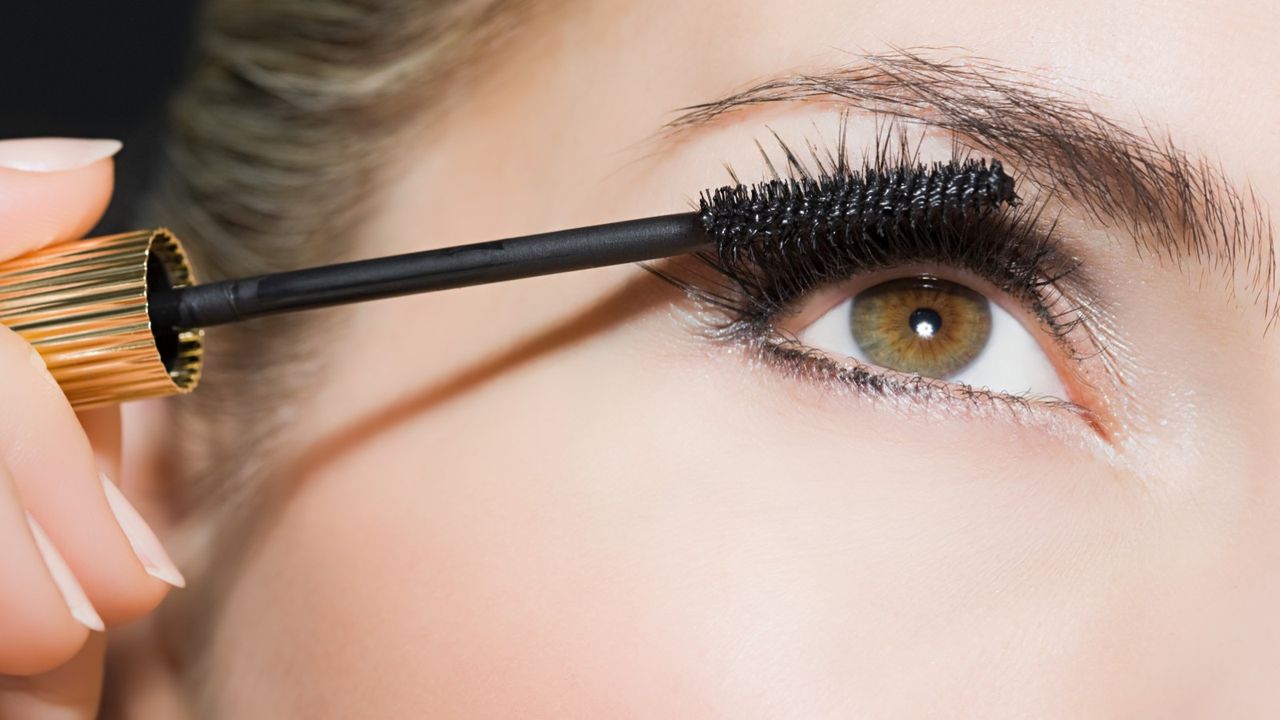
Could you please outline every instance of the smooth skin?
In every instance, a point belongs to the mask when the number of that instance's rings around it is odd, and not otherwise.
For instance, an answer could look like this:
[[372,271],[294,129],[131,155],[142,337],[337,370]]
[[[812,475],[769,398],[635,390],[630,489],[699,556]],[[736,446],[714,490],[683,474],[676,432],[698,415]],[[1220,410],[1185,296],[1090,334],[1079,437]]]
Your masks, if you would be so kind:
[[[171,586],[148,573],[108,500],[101,477],[120,477],[120,410],[96,410],[76,415],[31,346],[9,329],[0,327],[0,504],[0,704],[0,718],[94,718],[102,682],[105,636],[99,630],[138,618],[157,606]],[[111,156],[119,143],[61,139],[0,141],[0,259],[6,259],[51,242],[79,237],[94,225],[107,204],[113,181]]]
[[[1280,716],[1280,341],[1260,309],[1193,264],[1178,272],[1132,253],[1129,242],[1068,211],[1065,226],[1085,247],[1135,367],[1122,404],[1126,443],[1110,445],[1084,423],[1049,432],[1044,424],[918,408],[892,411],[859,395],[801,382],[704,341],[690,326],[681,296],[636,268],[606,269],[340,309],[325,379],[300,405],[275,478],[288,493],[216,588],[214,610],[173,624],[211,628],[210,646],[186,649],[209,717],[838,718],[1266,718]],[[355,254],[365,257],[681,210],[698,190],[725,181],[722,163],[759,175],[754,139],[769,140],[767,125],[803,142],[816,123],[830,131],[831,107],[796,104],[734,114],[671,145],[646,142],[676,109],[729,94],[764,76],[849,63],[853,53],[926,46],[945,56],[976,55],[1030,70],[1135,128],[1159,127],[1271,200],[1280,197],[1280,97],[1256,69],[1280,67],[1277,17],[1272,3],[942,2],[600,1],[549,8],[499,51],[389,168],[380,206]],[[126,689],[140,718],[175,686],[153,672]],[[159,625],[155,643],[130,645],[126,652],[148,669],[184,636]],[[856,117],[855,151],[871,141]]]

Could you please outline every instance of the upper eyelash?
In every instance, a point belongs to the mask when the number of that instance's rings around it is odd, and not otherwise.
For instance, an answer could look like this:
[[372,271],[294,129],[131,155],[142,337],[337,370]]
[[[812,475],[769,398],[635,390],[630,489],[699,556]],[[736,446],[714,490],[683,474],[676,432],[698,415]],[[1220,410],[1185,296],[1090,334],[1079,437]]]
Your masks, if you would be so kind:
[[[1035,198],[1008,210],[983,205],[976,211],[921,216],[906,222],[830,226],[821,233],[801,232],[789,235],[755,236],[749,241],[724,244],[695,256],[711,275],[654,271],[706,305],[718,309],[725,317],[716,329],[722,336],[729,329],[749,330],[782,314],[794,300],[825,285],[870,272],[911,264],[940,264],[974,273],[1019,302],[1057,339],[1065,337],[1080,320],[1081,303],[1074,301],[1085,281],[1080,260],[1065,250],[1056,233],[1057,223],[1042,218],[1042,204]],[[928,169],[913,159],[898,159],[881,147],[859,174],[851,170],[847,160],[829,160],[825,166],[811,147],[820,171],[810,175],[780,138],[778,142],[788,159],[788,167],[812,188],[858,182],[865,177],[912,173],[924,175]],[[959,156],[948,163],[953,167],[974,167],[975,161]],[[769,193],[778,182],[777,178],[759,188]],[[844,158],[843,135],[834,155]],[[741,185],[716,192],[744,192]],[[936,163],[934,171],[949,164]]]
[[1073,308],[1066,308],[1052,295],[1081,270],[1080,260],[1064,252],[1054,234],[1054,225],[1043,229],[1035,210],[1029,208],[1003,212],[987,212],[950,219],[946,224],[913,225],[894,233],[883,242],[871,244],[844,236],[797,243],[778,243],[762,250],[758,245],[730,256],[719,253],[706,253],[700,258],[733,287],[734,292],[717,296],[718,305],[731,310],[739,320],[768,321],[787,310],[791,303],[826,284],[843,281],[860,274],[912,264],[939,264],[974,273],[1028,308],[1057,338],[1067,334],[1078,312]]
[[[900,394],[962,395],[971,399],[997,400],[1011,407],[1024,405],[1024,398],[963,387],[954,383],[902,376],[886,369],[869,370],[854,363],[853,367],[813,355],[792,338],[780,337],[773,324],[800,298],[821,287],[874,271],[915,264],[936,264],[971,272],[1021,304],[1074,360],[1081,361],[1096,351],[1086,343],[1091,334],[1072,331],[1084,321],[1084,304],[1078,300],[1090,286],[1080,260],[1068,252],[1057,234],[1057,223],[1042,216],[1044,205],[1035,197],[1011,209],[991,209],[893,225],[893,231],[868,243],[868,238],[839,232],[817,237],[770,238],[770,245],[755,241],[725,253],[721,247],[697,256],[703,272],[653,270],[715,312],[699,319],[713,337],[745,344],[794,369],[800,368],[880,394],[890,390]],[[831,181],[840,173],[854,174],[848,161],[843,130],[837,148],[821,156],[811,143],[808,147],[818,171],[808,172],[788,145],[775,135],[791,174],[813,183]],[[863,168],[863,175],[925,170],[903,140],[895,147],[878,141],[875,155]],[[1088,414],[1081,406],[1065,401],[1055,404],[1078,414]],[[973,162],[957,149],[952,163]],[[1086,342],[1071,339],[1084,334]]]

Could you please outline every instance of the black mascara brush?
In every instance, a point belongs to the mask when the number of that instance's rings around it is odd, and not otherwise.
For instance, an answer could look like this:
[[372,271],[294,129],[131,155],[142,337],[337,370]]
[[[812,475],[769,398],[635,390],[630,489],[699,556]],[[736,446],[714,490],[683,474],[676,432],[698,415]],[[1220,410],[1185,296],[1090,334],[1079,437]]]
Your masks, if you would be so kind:
[[268,315],[674,256],[706,250],[730,255],[756,239],[781,236],[830,237],[851,231],[870,238],[906,223],[927,222],[943,215],[979,212],[1017,203],[1013,180],[998,162],[972,160],[888,171],[876,168],[814,177],[773,180],[752,186],[730,186],[703,193],[697,211],[192,286],[191,271],[178,241],[163,230],[62,243],[0,265],[0,322],[26,337],[41,353],[52,373],[77,409],[192,390],[198,381],[203,328]]
[[823,232],[854,224],[874,233],[902,221],[919,221],[936,212],[960,212],[1017,202],[1012,180],[999,164],[970,161],[888,173],[874,172],[770,181],[753,186],[728,186],[703,194],[698,212],[674,214],[256,277],[153,292],[149,308],[154,326],[184,329],[212,326],[273,314],[676,256],[716,246],[721,252],[756,238],[786,232]]

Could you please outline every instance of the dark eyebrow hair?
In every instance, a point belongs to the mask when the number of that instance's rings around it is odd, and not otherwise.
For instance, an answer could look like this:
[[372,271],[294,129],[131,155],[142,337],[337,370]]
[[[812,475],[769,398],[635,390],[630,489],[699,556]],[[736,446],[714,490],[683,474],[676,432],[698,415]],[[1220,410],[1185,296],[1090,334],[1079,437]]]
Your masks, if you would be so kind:
[[951,133],[965,144],[1006,159],[1015,158],[1017,167],[1050,192],[1071,198],[1102,226],[1118,226],[1133,237],[1139,251],[1180,266],[1192,257],[1222,275],[1233,293],[1242,288],[1264,307],[1268,328],[1277,318],[1276,259],[1269,211],[1248,183],[1238,189],[1219,166],[1204,158],[1192,156],[1144,124],[1140,135],[1090,108],[1081,100],[1049,89],[1048,78],[979,58],[928,59],[922,50],[897,49],[887,54],[864,55],[851,64],[827,71],[788,75],[764,81],[727,97],[686,108],[663,130],[670,137],[743,108],[773,103],[823,99],[891,118],[922,122]]

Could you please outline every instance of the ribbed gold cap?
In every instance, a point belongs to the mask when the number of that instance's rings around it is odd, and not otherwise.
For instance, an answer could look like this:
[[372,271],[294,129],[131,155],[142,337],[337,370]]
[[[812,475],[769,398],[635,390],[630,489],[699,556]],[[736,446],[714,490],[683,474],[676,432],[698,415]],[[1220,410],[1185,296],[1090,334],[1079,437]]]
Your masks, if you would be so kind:
[[34,346],[76,410],[139,399],[190,392],[198,383],[202,357],[202,330],[153,332],[148,315],[148,288],[177,287],[194,283],[188,260],[177,239],[168,230],[161,229],[59,243],[0,264],[0,321]]

